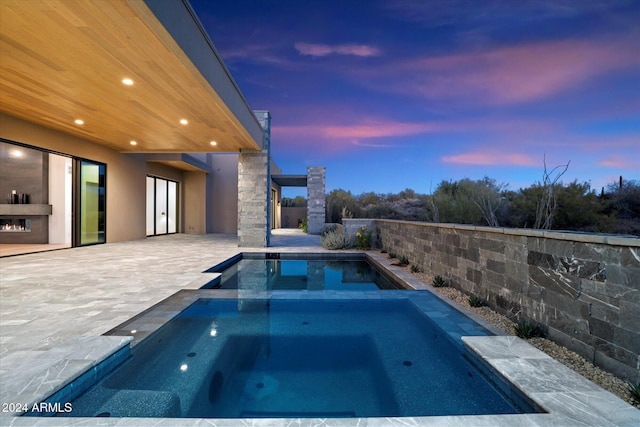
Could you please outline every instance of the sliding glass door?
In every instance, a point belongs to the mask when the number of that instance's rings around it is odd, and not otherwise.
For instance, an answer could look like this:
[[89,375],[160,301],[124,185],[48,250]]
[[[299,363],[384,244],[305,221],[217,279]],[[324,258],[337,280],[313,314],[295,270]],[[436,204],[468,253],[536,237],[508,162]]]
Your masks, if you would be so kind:
[[177,182],[151,176],[147,176],[146,215],[146,232],[147,236],[176,233],[178,220],[177,215],[178,209],[178,184]]
[[76,197],[75,246],[81,246],[101,243],[105,243],[106,239],[106,164],[79,159],[75,163],[76,189],[77,187]]

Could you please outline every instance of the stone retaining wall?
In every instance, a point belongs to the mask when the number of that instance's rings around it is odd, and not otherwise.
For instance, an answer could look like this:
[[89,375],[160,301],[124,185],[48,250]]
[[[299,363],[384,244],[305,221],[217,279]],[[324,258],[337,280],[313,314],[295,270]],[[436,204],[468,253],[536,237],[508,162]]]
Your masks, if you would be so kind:
[[346,233],[367,224],[369,228],[375,230],[377,242],[383,249],[408,258],[410,262],[425,271],[448,279],[451,286],[482,298],[494,309],[513,318],[526,318],[541,324],[545,329],[549,338],[576,352],[600,367],[630,381],[640,382],[640,239],[607,235],[455,225],[386,220],[359,220],[344,220]]

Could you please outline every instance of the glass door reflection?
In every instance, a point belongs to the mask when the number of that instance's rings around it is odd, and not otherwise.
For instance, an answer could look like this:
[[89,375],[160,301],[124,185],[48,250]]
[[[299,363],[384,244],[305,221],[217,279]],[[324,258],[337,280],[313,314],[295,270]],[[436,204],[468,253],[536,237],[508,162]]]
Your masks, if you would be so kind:
[[177,182],[155,177],[147,176],[147,212],[146,216],[147,220],[146,228],[148,236],[173,233],[177,232],[178,187]]

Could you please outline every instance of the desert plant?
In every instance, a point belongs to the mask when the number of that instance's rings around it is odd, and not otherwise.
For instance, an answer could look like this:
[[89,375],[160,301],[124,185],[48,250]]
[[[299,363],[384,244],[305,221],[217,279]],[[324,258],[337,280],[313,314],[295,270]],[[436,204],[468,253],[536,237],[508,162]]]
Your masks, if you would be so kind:
[[640,403],[640,382],[636,383],[637,384],[628,383],[629,391],[631,397],[635,402]]
[[473,307],[481,307],[485,305],[484,301],[480,298],[475,295],[471,295],[468,300],[470,306]]
[[447,287],[448,285],[446,281],[442,276],[438,275],[436,275],[433,280],[432,283],[434,287]]
[[333,231],[328,231],[321,239],[321,243],[323,248],[331,250],[344,249],[349,248],[351,245],[350,239],[349,239],[343,234],[335,230]]
[[405,266],[409,265],[409,261],[407,257],[403,255],[404,256],[400,256],[399,261],[399,265],[401,266]]
[[308,233],[308,221],[305,217],[305,219],[303,219],[299,225],[299,227],[304,233]]
[[517,336],[521,338],[526,339],[537,337],[542,337],[543,333],[542,329],[537,325],[536,325],[524,318],[522,318],[514,327],[515,332]]
[[327,225],[323,225],[322,231],[321,232],[321,236],[325,236],[328,232],[335,232],[338,230],[338,226],[335,224],[329,224]]
[[420,273],[421,271],[421,270],[417,265],[413,264],[412,266],[411,264],[411,272],[414,273]]
[[388,256],[389,259],[393,259],[397,258],[397,256],[394,252],[390,252],[389,251]]
[[371,239],[372,237],[371,232],[367,231],[366,226],[362,226],[358,232],[356,232],[356,236],[354,242],[354,246],[358,249],[369,249],[371,246]]

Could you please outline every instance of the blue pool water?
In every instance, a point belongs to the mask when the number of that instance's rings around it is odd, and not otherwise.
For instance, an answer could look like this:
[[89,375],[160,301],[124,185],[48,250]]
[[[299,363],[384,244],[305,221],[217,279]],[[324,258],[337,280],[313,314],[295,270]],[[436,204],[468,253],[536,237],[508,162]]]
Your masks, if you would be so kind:
[[[344,298],[199,299],[155,333],[133,348],[131,358],[118,370],[74,401],[71,416],[119,416],[225,418],[279,417],[359,417],[494,414],[533,412],[530,408],[519,408],[505,399],[465,358],[459,336],[488,334],[483,329],[425,292],[412,292],[412,299],[400,297],[408,292],[389,292],[394,298]],[[445,328],[440,327],[427,315],[430,311]]]
[[396,284],[378,271],[365,260],[318,260],[296,259],[266,259],[242,259],[230,266],[224,266],[219,269],[213,268],[209,271],[222,273],[221,279],[211,283],[204,288],[229,289],[296,290],[376,290],[401,289],[401,286]]

